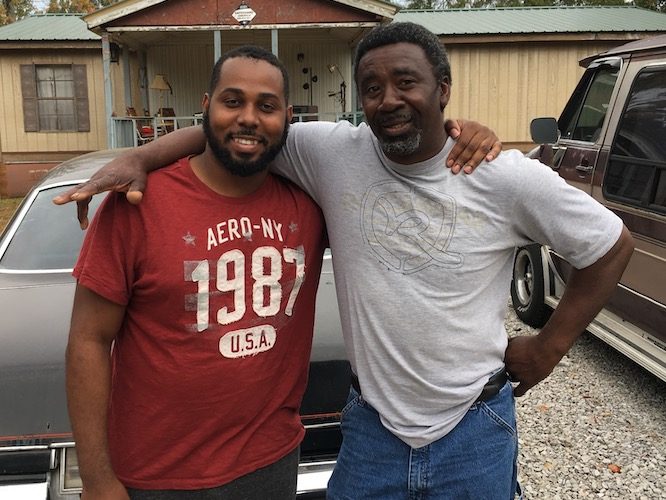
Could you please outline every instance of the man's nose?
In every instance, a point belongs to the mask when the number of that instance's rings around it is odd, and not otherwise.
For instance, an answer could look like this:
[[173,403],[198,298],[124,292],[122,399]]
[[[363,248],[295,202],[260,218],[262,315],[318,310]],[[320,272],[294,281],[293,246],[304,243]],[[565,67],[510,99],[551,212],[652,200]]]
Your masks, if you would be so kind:
[[399,90],[393,86],[387,86],[384,90],[381,101],[379,106],[379,110],[384,111],[390,111],[398,107],[403,103],[401,94]]
[[255,127],[258,123],[258,111],[255,107],[250,105],[247,105],[242,107],[238,116],[238,122],[243,125],[250,127]]

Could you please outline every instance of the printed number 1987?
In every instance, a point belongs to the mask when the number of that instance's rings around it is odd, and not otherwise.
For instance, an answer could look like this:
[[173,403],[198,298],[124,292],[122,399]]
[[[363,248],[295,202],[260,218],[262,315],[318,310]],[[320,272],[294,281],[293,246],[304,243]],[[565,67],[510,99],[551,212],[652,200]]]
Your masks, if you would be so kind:
[[[305,276],[305,255],[302,245],[296,249],[284,248],[281,255],[279,250],[270,246],[263,246],[255,249],[251,257],[250,272],[252,279],[252,308],[259,317],[268,317],[276,315],[279,311],[283,293],[280,281],[284,273],[283,258],[285,263],[294,264],[295,279],[285,281],[293,284],[284,312],[288,316],[292,315],[294,305]],[[225,306],[217,311],[216,319],[219,324],[226,325],[241,319],[246,312],[245,294],[246,282],[245,255],[238,249],[225,252],[216,262],[216,287],[219,292],[233,292],[233,311]],[[208,328],[210,303],[209,298],[210,269],[208,260],[198,262],[191,275],[191,280],[198,284],[197,297],[197,331],[202,332]],[[268,302],[265,301],[265,290],[268,290]],[[229,266],[233,267],[233,273],[228,272]],[[268,266],[268,273],[264,270]],[[266,261],[269,265],[265,266]]]

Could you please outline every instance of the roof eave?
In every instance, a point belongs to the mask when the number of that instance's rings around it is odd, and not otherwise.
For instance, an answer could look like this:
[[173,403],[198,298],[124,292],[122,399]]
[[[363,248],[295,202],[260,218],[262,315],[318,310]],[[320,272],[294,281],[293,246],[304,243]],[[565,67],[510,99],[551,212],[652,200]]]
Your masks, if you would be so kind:
[[0,50],[7,50],[14,49],[25,50],[29,49],[42,50],[80,49],[92,49],[99,50],[101,47],[101,41],[83,40],[47,40],[43,41],[33,40],[20,41],[12,40],[0,40]]
[[[102,26],[115,20],[135,13],[159,4],[167,0],[124,0],[101,9],[83,17],[83,19],[91,30]],[[391,20],[400,8],[390,3],[379,0],[332,0],[332,1],[377,15]]]
[[90,30],[111,22],[115,20],[161,3],[167,0],[125,0],[108,6],[94,12],[83,17],[83,19],[87,24]]
[[398,6],[390,3],[378,0],[332,0],[338,3],[369,12],[389,19],[392,19],[399,10]]

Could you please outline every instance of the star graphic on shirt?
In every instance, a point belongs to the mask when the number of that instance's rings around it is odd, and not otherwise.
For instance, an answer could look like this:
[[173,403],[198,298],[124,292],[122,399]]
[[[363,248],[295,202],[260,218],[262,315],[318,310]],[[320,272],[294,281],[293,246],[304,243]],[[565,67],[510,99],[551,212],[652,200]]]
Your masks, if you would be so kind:
[[291,222],[289,226],[288,226],[291,233],[292,231],[292,233],[298,230],[298,224],[294,222]]
[[186,246],[187,245],[195,246],[195,241],[196,237],[194,236],[188,231],[188,233],[184,236],[182,238],[185,242]]

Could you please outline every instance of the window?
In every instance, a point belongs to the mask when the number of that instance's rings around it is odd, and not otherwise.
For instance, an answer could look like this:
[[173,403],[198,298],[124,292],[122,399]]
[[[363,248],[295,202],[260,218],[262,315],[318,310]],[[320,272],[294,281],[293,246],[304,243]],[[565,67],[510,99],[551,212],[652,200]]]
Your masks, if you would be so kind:
[[640,72],[633,83],[612,147],[603,187],[606,197],[666,214],[666,67],[647,68]]
[[21,78],[24,118],[24,127],[26,132],[61,131],[75,131],[86,132],[90,130],[87,89],[86,65],[21,65]]
[[[82,242],[86,233],[80,229],[76,217],[76,211],[70,210],[62,210],[51,202],[52,198],[70,189],[72,184],[39,191],[10,241],[4,253],[0,258],[0,269],[18,270],[23,271],[72,269],[77,259]],[[105,196],[94,196],[89,209],[89,216],[91,220],[98,207]]]
[[590,66],[578,85],[558,121],[558,126],[562,138],[590,142],[595,142],[599,137],[608,108],[610,100],[617,78],[620,67],[620,59],[614,59],[603,62],[596,66]]

